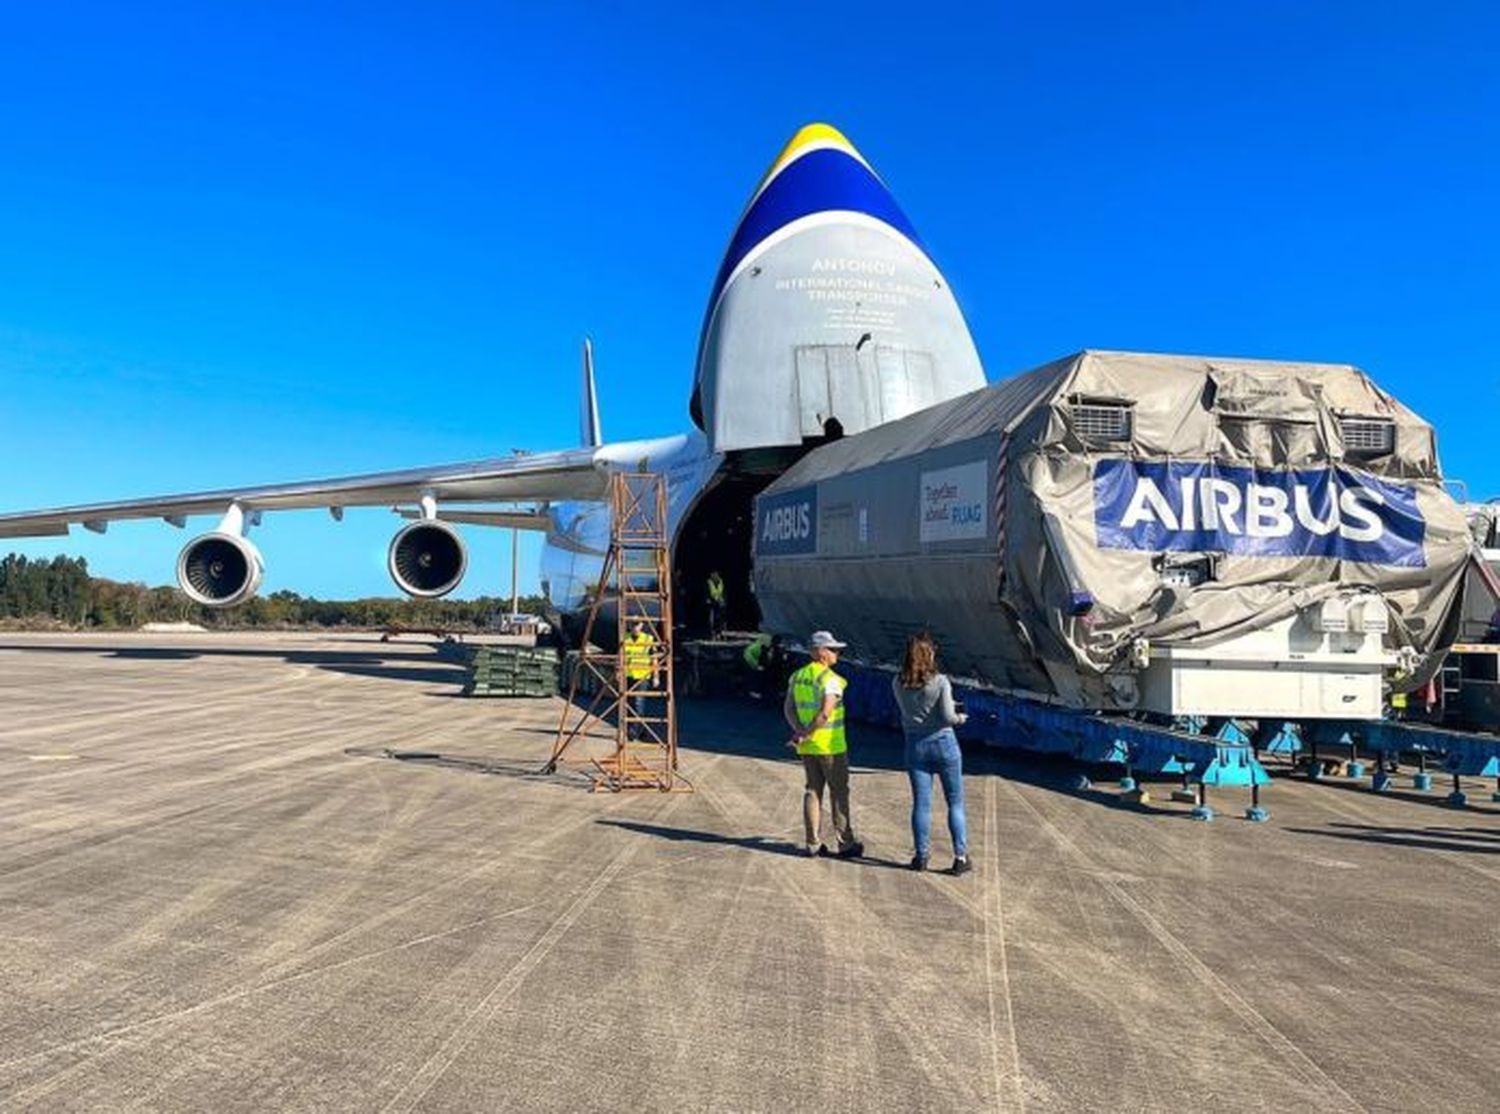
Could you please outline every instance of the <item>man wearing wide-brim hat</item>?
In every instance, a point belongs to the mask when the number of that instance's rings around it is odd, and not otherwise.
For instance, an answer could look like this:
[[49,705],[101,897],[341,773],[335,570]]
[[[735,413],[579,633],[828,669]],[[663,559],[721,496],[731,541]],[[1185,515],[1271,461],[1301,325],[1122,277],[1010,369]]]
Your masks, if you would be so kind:
[[822,797],[826,786],[830,800],[833,829],[837,836],[839,857],[852,858],[863,854],[863,845],[853,836],[849,805],[849,768],[844,724],[845,712],[843,697],[847,682],[832,669],[846,644],[837,640],[830,631],[818,630],[807,639],[811,662],[791,676],[783,712],[794,733],[790,742],[802,760],[805,776],[804,806],[805,850],[806,855],[829,854],[820,837]]

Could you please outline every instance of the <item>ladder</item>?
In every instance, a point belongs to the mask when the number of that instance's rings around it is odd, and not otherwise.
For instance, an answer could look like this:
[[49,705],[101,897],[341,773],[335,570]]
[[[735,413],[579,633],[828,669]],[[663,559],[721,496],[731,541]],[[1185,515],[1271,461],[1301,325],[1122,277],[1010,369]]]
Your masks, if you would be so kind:
[[[543,772],[552,773],[564,762],[581,767],[591,781],[591,789],[616,792],[627,789],[691,790],[678,770],[677,729],[673,667],[670,555],[665,478],[658,474],[621,472],[610,475],[611,534],[598,587],[594,592],[553,748]],[[637,627],[650,637],[648,675],[638,678],[628,676],[626,642]],[[595,633],[603,635],[613,620],[615,648],[611,653],[593,644]],[[608,741],[608,749],[600,754],[599,741]]]

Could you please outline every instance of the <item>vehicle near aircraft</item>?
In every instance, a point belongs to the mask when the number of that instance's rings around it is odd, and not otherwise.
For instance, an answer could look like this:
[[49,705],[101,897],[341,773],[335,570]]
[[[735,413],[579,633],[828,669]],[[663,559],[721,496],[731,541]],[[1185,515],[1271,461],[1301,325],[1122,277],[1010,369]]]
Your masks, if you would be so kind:
[[954,294],[884,183],[847,139],[828,124],[813,124],[798,130],[757,185],[733,232],[713,282],[704,318],[689,410],[696,428],[671,437],[607,444],[601,438],[591,347],[585,342],[580,447],[391,472],[0,514],[0,537],[62,536],[75,524],[102,534],[113,520],[157,518],[182,529],[190,516],[216,515],[215,527],[187,542],[177,560],[177,582],[190,599],[207,606],[231,607],[253,597],[262,582],[266,561],[248,534],[266,512],[324,507],[338,520],[349,507],[392,506],[411,520],[397,530],[388,548],[388,571],[397,588],[414,597],[439,597],[458,587],[467,569],[467,550],[457,526],[473,524],[543,531],[542,588],[565,623],[583,607],[597,582],[608,537],[608,511],[602,502],[612,471],[658,471],[668,479],[677,614],[693,618],[707,574],[717,569],[729,587],[729,624],[754,628],[760,616],[749,587],[753,496],[808,450],[833,438],[870,429],[985,385],[983,368]]
[[1433,428],[1353,366],[1088,350],[808,453],[757,497],[755,588],[767,630],[786,633],[828,624],[873,661],[898,661],[905,635],[926,628],[938,637],[951,671],[994,688],[1067,707],[1168,716],[1359,720],[1381,718],[1385,689],[1414,690],[1431,678],[1455,640],[1471,573],[1486,571],[1464,510],[1445,489]]

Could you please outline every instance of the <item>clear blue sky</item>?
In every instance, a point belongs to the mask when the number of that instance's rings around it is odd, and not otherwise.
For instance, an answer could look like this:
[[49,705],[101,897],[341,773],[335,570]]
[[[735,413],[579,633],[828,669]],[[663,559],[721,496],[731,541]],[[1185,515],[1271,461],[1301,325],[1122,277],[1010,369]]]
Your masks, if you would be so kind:
[[[1197,4],[792,4],[764,2],[723,7],[391,4],[12,4],[0,18],[0,508],[11,509],[390,468],[575,443],[578,342],[595,336],[606,437],[649,435],[684,429],[698,324],[719,256],[753,184],[797,126],[821,118],[843,129],[885,178],[955,287],[992,380],[1087,346],[1356,362],[1438,427],[1445,468],[1479,495],[1500,494],[1493,448],[1500,425],[1500,85],[1500,15],[1483,3]],[[326,596],[393,593],[382,568],[393,516],[366,510],[337,525],[321,513],[269,516],[257,537],[268,558],[267,586]],[[184,534],[156,522],[2,551],[83,553],[100,574],[165,584]],[[481,532],[465,593],[494,589],[507,547]],[[532,542],[522,583],[537,582]]]

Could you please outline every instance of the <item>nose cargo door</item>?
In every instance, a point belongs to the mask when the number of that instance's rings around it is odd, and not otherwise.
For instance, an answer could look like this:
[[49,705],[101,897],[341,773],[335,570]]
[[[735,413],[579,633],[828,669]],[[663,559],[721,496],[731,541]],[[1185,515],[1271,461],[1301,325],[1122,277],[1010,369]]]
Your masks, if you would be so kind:
[[796,363],[799,430],[803,438],[822,435],[824,422],[832,415],[830,359],[829,346],[801,346],[796,349],[795,357]]
[[831,419],[851,435],[984,386],[985,379],[970,333],[951,291],[887,189],[862,156],[832,128],[817,124],[797,134],[758,186],[731,239],[711,290],[702,335],[691,411],[715,454],[800,445],[828,434]]
[[795,352],[799,428],[803,438],[822,436],[830,419],[836,419],[846,434],[853,434],[907,415],[934,403],[933,358],[928,352],[887,345],[876,345],[866,341],[857,345],[799,345]]

